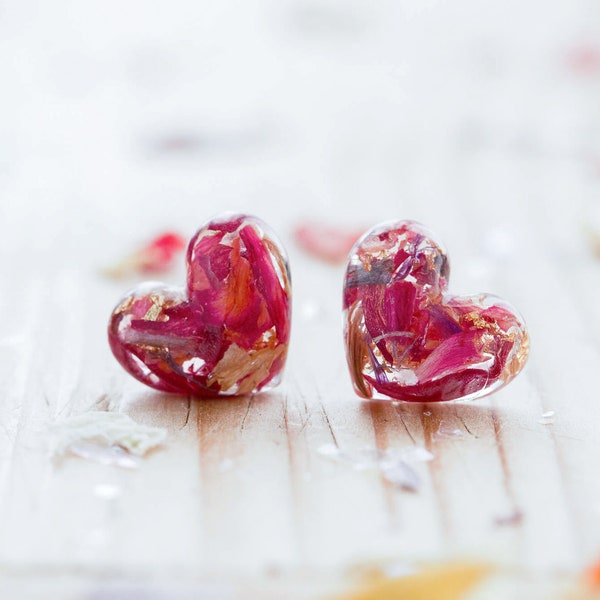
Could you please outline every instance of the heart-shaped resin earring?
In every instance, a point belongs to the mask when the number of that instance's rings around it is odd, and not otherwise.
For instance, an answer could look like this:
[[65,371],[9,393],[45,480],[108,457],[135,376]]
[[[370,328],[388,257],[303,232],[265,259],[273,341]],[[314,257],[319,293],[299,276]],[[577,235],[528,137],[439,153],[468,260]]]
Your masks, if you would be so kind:
[[354,387],[358,395],[367,398],[390,398],[403,401],[426,402],[472,399],[491,393],[511,381],[522,369],[528,355],[529,339],[523,319],[509,303],[491,294],[456,296],[448,293],[449,263],[444,247],[427,228],[413,221],[383,223],[371,229],[356,243],[350,254],[344,285],[345,336],[347,359]]
[[143,284],[125,296],[113,311],[109,322],[108,335],[110,346],[119,363],[136,379],[158,390],[207,397],[242,395],[268,389],[278,384],[285,363],[290,333],[291,303],[290,275],[285,251],[266,225],[254,216],[226,214],[213,219],[198,231],[190,241],[187,252],[187,282],[185,287],[178,288],[152,282]]

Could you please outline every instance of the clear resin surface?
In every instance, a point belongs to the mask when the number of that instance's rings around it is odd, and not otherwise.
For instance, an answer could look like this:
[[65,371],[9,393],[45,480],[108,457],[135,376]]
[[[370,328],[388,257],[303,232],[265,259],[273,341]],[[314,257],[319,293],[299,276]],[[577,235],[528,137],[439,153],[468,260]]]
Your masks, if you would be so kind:
[[365,234],[352,249],[346,273],[344,289],[345,335],[347,358],[355,390],[361,396],[367,398],[389,398],[405,401],[429,402],[476,398],[493,392],[513,379],[524,365],[528,353],[529,339],[523,319],[510,304],[493,295],[454,296],[448,293],[449,263],[443,246],[427,228],[413,221],[400,221],[377,226]]
[[227,215],[211,221],[197,232],[190,242],[187,251],[187,283],[184,289],[151,282],[141,285],[123,298],[111,314],[108,331],[109,343],[116,358],[129,373],[142,382],[158,390],[204,397],[244,395],[277,385],[284,366],[289,342],[291,310],[291,284],[285,251],[263,222],[254,217],[242,215]]

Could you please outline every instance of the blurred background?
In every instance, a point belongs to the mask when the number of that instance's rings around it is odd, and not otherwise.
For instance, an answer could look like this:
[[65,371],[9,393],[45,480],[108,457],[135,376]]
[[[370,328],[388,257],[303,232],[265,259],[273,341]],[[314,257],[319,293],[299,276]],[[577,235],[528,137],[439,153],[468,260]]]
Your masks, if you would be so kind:
[[[421,495],[386,496],[390,508],[402,504],[404,530],[392,540],[428,559],[458,540],[475,555],[500,537],[490,537],[491,511],[503,506],[511,470],[526,519],[517,514],[504,555],[522,566],[577,573],[598,557],[597,392],[600,328],[597,298],[600,245],[600,3],[596,0],[273,0],[231,1],[0,0],[0,268],[1,358],[0,453],[0,564],[12,564],[17,587],[53,565],[102,579],[105,569],[181,569],[196,576],[202,565],[260,573],[277,563],[324,565],[380,547],[379,533],[389,534],[381,489],[355,472],[333,479],[316,453],[332,426],[320,418],[323,400],[343,444],[373,443],[373,420],[352,393],[344,359],[340,312],[343,257],[335,268],[306,257],[298,243],[298,230],[314,233],[312,247],[333,236],[318,226],[335,226],[351,238],[381,220],[411,218],[423,221],[446,242],[453,263],[452,290],[472,292],[488,289],[507,297],[521,309],[531,329],[532,355],[524,375],[506,391],[463,411],[476,434],[440,447],[439,477],[447,498],[428,480]],[[101,278],[99,269],[116,264],[161,231],[175,231],[187,239],[208,218],[224,209],[252,213],[271,224],[291,253],[296,321],[285,385],[251,413],[246,430],[238,434],[238,410],[245,424],[249,408],[236,400],[222,409],[151,394],[118,369],[105,341],[105,321],[126,284]],[[107,471],[73,462],[54,470],[44,446],[48,422],[99,407],[170,429],[170,448],[150,460],[139,480],[113,475],[123,490],[122,508],[100,511],[88,488],[108,481]],[[291,480],[307,507],[299,521],[288,488]],[[390,444],[402,439],[397,416],[388,406]],[[298,455],[296,480],[289,476],[288,440]],[[445,501],[452,529],[448,540],[438,522]],[[288,401],[300,425],[285,438]],[[164,277],[181,282],[182,265]],[[434,409],[456,419],[454,406]],[[507,457],[495,455],[503,435]],[[414,430],[421,432],[421,416],[413,413]],[[150,529],[165,543],[148,543]],[[539,420],[550,409],[557,423]]]
[[593,0],[479,2],[475,0],[384,0],[375,3],[358,0],[258,0],[250,2],[147,2],[6,0],[0,3],[0,224],[4,232],[19,232],[22,242],[7,233],[0,240],[0,248],[10,253],[17,245],[43,262],[46,249],[60,245],[66,261],[100,260],[104,251],[124,239],[172,226],[191,234],[207,217],[226,208],[259,214],[284,236],[297,221],[308,218],[362,227],[383,219],[413,217],[424,221],[449,240],[454,223],[469,223],[475,242],[494,225],[497,241],[519,238],[532,218],[546,220],[556,240],[571,240],[574,231],[565,227],[586,218],[586,199],[598,194],[600,162],[600,6]]

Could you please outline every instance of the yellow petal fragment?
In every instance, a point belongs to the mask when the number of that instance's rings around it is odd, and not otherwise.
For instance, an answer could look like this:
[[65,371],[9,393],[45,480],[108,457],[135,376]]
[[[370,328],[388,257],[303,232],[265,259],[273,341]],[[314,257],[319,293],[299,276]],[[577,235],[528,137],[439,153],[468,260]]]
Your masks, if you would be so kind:
[[282,345],[272,348],[268,347],[257,351],[245,351],[236,344],[231,344],[220,361],[215,367],[208,380],[208,385],[212,385],[216,381],[222,390],[227,390],[239,383],[236,393],[242,395],[249,393],[258,385],[268,377],[271,366],[275,360],[285,352],[286,347]]
[[427,568],[417,574],[391,579],[382,579],[376,580],[366,585],[360,590],[339,597],[335,600],[462,600],[467,592],[485,576],[490,572],[489,567],[481,564],[463,563],[454,564]]

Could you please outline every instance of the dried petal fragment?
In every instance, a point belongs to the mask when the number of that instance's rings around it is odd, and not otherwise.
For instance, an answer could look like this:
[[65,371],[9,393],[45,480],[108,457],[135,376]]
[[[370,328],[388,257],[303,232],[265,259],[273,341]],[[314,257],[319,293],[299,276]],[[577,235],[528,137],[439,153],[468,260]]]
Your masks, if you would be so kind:
[[567,54],[567,62],[571,71],[579,75],[588,76],[600,75],[600,46],[592,44],[583,44],[574,48]]
[[138,272],[147,274],[152,273],[160,273],[166,271],[172,267],[176,258],[185,246],[185,239],[178,234],[173,232],[166,232],[157,236],[142,247],[113,266],[105,270],[106,275],[117,278],[122,277],[130,273]]
[[304,251],[313,256],[327,262],[336,263],[342,263],[346,258],[351,248],[361,235],[361,231],[350,229],[345,229],[341,227],[323,225],[323,224],[311,221],[299,224],[294,231],[294,238],[297,243]]
[[586,581],[591,589],[596,590],[600,590],[600,559],[587,569],[585,576]]
[[325,444],[316,450],[321,456],[350,466],[356,470],[378,470],[383,478],[399,490],[410,492],[418,492],[420,485],[420,478],[413,464],[432,461],[434,457],[426,448],[420,446],[414,446],[403,448],[390,448],[383,450],[371,447],[355,449],[342,449],[334,444]]
[[291,287],[285,252],[264,224],[256,218],[242,215],[227,215],[213,220],[197,232],[190,242],[187,253],[187,288],[182,289],[151,283],[140,286],[126,296],[114,310],[109,323],[109,342],[115,356],[128,372],[144,383],[161,391],[190,394],[206,397],[226,395],[242,395],[276,385],[285,362],[290,331]]
[[522,368],[527,358],[529,341],[523,320],[514,308],[500,298],[487,294],[463,297],[453,296],[446,291],[450,266],[444,248],[426,228],[412,220],[381,225],[369,231],[353,248],[347,269],[344,289],[345,335],[348,363],[356,392],[366,398],[392,398],[397,400],[430,402],[474,398],[490,393],[512,380]]
[[506,514],[494,517],[494,521],[495,525],[499,527],[517,527],[521,525],[523,521],[524,517],[524,513],[518,508],[514,508],[512,511]]
[[362,589],[339,596],[337,600],[460,600],[466,597],[466,594],[490,573],[490,568],[482,564],[463,562],[465,563],[444,564],[428,567],[417,573],[394,578],[379,577],[362,586]]
[[138,468],[141,457],[165,441],[167,433],[165,429],[143,425],[135,422],[129,416],[119,413],[93,411],[71,417],[55,424],[51,427],[54,439],[53,455],[60,457],[68,452],[74,455],[103,464],[117,466],[124,468]]

